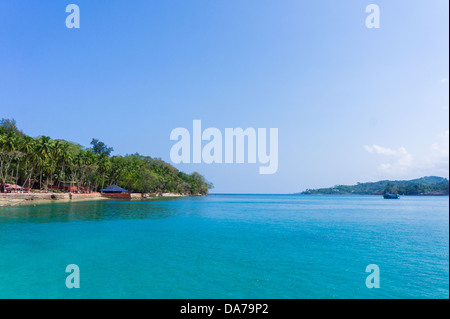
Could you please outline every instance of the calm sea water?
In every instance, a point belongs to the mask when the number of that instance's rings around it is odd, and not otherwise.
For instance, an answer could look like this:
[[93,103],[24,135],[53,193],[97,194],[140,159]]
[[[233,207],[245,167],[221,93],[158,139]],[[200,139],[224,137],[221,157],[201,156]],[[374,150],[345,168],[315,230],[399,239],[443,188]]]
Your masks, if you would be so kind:
[[[399,200],[385,200],[378,196],[219,195],[215,196],[148,201],[113,201],[58,204],[54,203],[32,207],[0,208],[0,298],[449,298],[449,197],[403,197]],[[68,289],[65,285],[66,274],[65,269],[68,264],[77,264],[80,269],[80,289]],[[365,282],[368,275],[365,270],[370,263],[380,267],[380,289],[367,289]]]

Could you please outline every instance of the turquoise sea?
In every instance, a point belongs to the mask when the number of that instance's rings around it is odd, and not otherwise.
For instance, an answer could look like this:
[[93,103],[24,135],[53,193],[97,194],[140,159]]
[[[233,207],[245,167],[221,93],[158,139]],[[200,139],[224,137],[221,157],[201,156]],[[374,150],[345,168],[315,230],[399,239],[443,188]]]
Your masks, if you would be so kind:
[[[51,203],[37,206],[0,208],[0,298],[449,298],[449,197],[403,197],[399,200],[385,200],[380,196],[254,195],[212,195],[214,196],[141,201],[107,201],[68,203]],[[68,264],[77,264],[80,270],[80,288],[68,289],[64,283],[68,274],[65,270]],[[365,282],[368,275],[365,271],[368,264],[377,264],[380,270],[380,288],[367,288]]]

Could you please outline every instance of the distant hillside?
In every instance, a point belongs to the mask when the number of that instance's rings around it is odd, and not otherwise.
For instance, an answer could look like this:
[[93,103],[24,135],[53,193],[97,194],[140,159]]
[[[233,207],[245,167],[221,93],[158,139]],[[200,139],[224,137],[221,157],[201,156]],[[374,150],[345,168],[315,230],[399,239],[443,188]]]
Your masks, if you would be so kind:
[[358,183],[355,185],[338,185],[330,188],[308,189],[306,191],[296,194],[349,194],[372,195],[381,195],[385,193],[393,193],[403,195],[449,195],[449,180],[445,178],[434,176],[429,176],[411,180],[392,181],[386,180],[376,182]]

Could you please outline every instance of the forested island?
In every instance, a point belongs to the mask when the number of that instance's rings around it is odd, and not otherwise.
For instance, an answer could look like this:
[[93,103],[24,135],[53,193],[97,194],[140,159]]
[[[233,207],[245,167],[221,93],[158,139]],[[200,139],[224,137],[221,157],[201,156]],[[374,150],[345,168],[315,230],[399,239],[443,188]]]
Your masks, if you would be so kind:
[[5,192],[6,185],[13,188],[29,191],[89,193],[98,191],[108,185],[117,185],[126,189],[131,192],[150,193],[168,193],[204,195],[214,186],[198,173],[186,174],[160,159],[136,154],[122,156],[120,155],[111,156],[113,149],[97,139],[93,138],[91,142],[91,147],[87,148],[75,143],[59,139],[52,139],[48,136],[32,137],[28,136],[18,129],[14,119],[1,119],[0,124],[0,192]]
[[449,195],[449,180],[446,178],[434,176],[429,176],[411,180],[404,180],[394,181],[386,180],[375,182],[357,183],[357,185],[338,185],[330,188],[310,189],[297,194],[347,194],[370,195],[381,195],[386,193],[390,193],[402,195]]

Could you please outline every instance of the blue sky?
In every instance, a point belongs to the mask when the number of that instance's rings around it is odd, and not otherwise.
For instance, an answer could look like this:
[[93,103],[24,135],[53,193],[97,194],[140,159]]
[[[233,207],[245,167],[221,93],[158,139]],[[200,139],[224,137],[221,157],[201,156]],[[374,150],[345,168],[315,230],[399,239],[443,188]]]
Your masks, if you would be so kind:
[[[215,184],[214,192],[237,193],[290,193],[312,188],[384,179],[407,179],[430,175],[448,176],[449,84],[449,2],[443,0],[421,1],[260,1],[196,1],[21,1],[0,0],[0,117],[15,119],[22,130],[32,136],[45,135],[77,142],[87,147],[94,136],[115,148],[114,154],[140,153],[170,161],[170,132],[178,126],[192,130],[192,121],[200,118],[203,127],[230,128],[279,128],[279,169],[274,175],[258,175],[258,164],[180,164],[174,166],[186,172],[198,171]],[[381,26],[378,30],[365,28],[366,6],[371,3],[379,5]],[[72,2],[80,7],[80,29],[67,29],[65,6]]]

